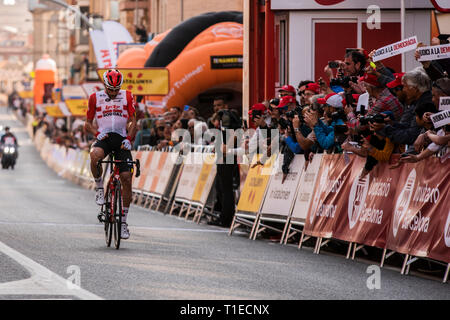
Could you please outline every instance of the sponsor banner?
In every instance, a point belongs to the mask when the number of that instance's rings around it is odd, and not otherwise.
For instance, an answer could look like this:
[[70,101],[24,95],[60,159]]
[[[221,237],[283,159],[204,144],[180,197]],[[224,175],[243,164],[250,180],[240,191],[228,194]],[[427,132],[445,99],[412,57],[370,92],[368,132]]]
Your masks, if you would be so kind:
[[441,111],[446,110],[450,110],[450,97],[440,97],[439,110]]
[[170,159],[170,154],[166,152],[165,151],[166,155],[164,156],[166,159],[162,169],[159,175],[158,183],[154,191],[158,194],[163,195],[165,191],[170,178],[172,173],[175,162]]
[[280,154],[277,159],[278,165],[273,167],[272,177],[269,182],[266,195],[261,212],[263,214],[279,215],[288,217],[295,199],[296,191],[298,186],[305,162],[304,155],[296,155],[290,165],[290,171],[283,181],[284,175],[282,171],[283,158],[284,154]]
[[[151,172],[153,177],[153,179],[150,188],[150,192],[154,193],[158,193],[157,188],[162,171],[164,167],[164,165],[167,159],[168,153],[166,152],[157,151],[158,156],[155,158],[159,158],[157,164],[156,168]],[[161,196],[164,190],[163,191],[159,193]]]
[[431,119],[435,128],[439,128],[443,126],[448,125],[450,122],[450,110],[444,110],[440,112],[432,115],[431,114]]
[[[122,89],[130,91],[134,95],[166,95],[169,91],[169,72],[167,68],[139,68],[129,69],[121,68],[120,71],[122,72],[124,79]],[[99,79],[103,79],[103,73],[108,69],[102,68],[97,70]]]
[[45,108],[45,112],[51,117],[58,118],[65,117],[64,113],[63,113],[60,108],[56,103],[55,105],[51,104],[44,104],[43,107]]
[[64,85],[61,90],[62,92],[62,100],[71,99],[86,99],[87,97],[86,93],[83,89],[81,85]]
[[86,99],[70,99],[65,101],[66,106],[70,112],[72,116],[78,116],[85,117],[87,113],[88,105],[88,100]]
[[374,62],[378,61],[410,51],[415,50],[418,43],[417,38],[418,37],[414,36],[383,47],[376,50],[373,59]]
[[184,160],[184,164],[177,188],[175,197],[181,199],[192,200],[193,194],[202,169],[202,153],[192,152],[188,154]]
[[243,56],[241,55],[228,55],[226,56],[212,56],[210,57],[211,65],[211,69],[224,69],[241,68],[242,70],[243,64]]
[[316,182],[313,194],[313,199],[309,208],[304,230],[305,234],[317,237],[331,238],[333,235],[333,229],[338,212],[344,212],[343,204],[338,199],[343,196],[342,191],[343,186],[348,183],[351,173],[351,168],[354,162],[355,158],[351,158],[347,163],[343,155],[333,154],[325,154],[322,158],[322,162]]
[[[104,90],[104,86],[102,82],[88,82],[86,83],[82,83],[81,85],[87,96],[88,97],[93,94],[99,91]],[[102,76],[103,78],[103,75]]]
[[[441,212],[440,219],[439,227],[436,232],[435,237],[432,242],[433,243],[430,249],[429,257],[436,260],[445,262],[450,263],[450,208],[447,207],[448,214],[445,214],[445,210],[441,210]],[[449,193],[447,188],[446,198],[447,199],[443,202],[447,204],[450,203],[450,198]]]
[[32,99],[34,96],[34,92],[32,91],[19,91],[18,93],[21,98],[24,99]]
[[321,164],[322,158],[322,154],[315,154],[312,161],[306,162],[302,171],[299,184],[297,195],[292,213],[292,217],[297,219],[304,220],[306,219],[310,203],[313,197],[313,193],[319,171]]
[[152,151],[153,153],[151,160],[149,159],[148,173],[145,178],[145,182],[143,186],[143,191],[146,192],[152,192],[152,187],[154,183],[155,179],[157,184],[157,179],[158,179],[155,173],[159,165],[159,163],[161,152],[159,151]]
[[[250,168],[245,181],[244,187],[239,199],[237,210],[243,212],[250,212],[257,213],[261,206],[267,185],[269,181],[274,163],[275,163],[276,155],[274,154],[266,161],[264,165],[257,165]],[[251,163],[253,166],[259,158],[263,155],[259,154],[255,155]]]
[[118,44],[125,43],[132,43],[133,39],[127,29],[121,24],[115,21],[102,21],[102,27],[105,39],[105,41],[110,53],[112,67],[116,67],[117,57],[117,48]]
[[409,163],[403,165],[400,171],[400,175],[396,182],[396,190],[394,198],[393,213],[388,234],[387,243],[387,248],[401,253],[424,257],[428,256],[437,232],[442,235],[442,229],[441,218],[448,213],[448,203],[444,202],[448,199],[449,179],[450,175],[447,166],[440,163],[439,158],[431,158],[414,164]]
[[417,60],[419,61],[427,61],[443,59],[450,58],[450,44],[445,44],[443,45],[431,46],[417,48],[420,54],[420,58]]
[[147,153],[147,156],[143,166],[141,166],[141,176],[142,176],[139,180],[137,184],[137,189],[143,191],[144,191],[144,188],[147,178],[151,173],[150,168],[152,161],[154,153],[154,151],[149,151],[145,153]]
[[216,159],[216,156],[212,154],[205,154],[205,160],[202,167],[198,181],[194,190],[192,200],[198,202],[202,204],[206,204],[207,198],[213,185],[216,174],[217,167],[215,163]]
[[104,31],[91,29],[89,32],[91,40],[94,50],[97,62],[98,67],[107,69],[111,68],[115,66],[115,61],[113,62],[113,58],[107,43]]
[[384,164],[379,164],[367,175],[363,178],[360,178],[360,174],[364,166],[366,159],[353,155],[348,156],[354,158],[350,176],[349,183],[345,184],[340,193],[346,195],[337,200],[343,203],[337,207],[344,209],[337,213],[337,219],[334,227],[333,236],[338,239],[346,241],[359,243],[380,248],[384,248],[386,243],[387,232],[390,220],[392,207],[391,200],[395,193],[395,186],[392,185],[399,173],[397,170],[390,170],[388,166]]

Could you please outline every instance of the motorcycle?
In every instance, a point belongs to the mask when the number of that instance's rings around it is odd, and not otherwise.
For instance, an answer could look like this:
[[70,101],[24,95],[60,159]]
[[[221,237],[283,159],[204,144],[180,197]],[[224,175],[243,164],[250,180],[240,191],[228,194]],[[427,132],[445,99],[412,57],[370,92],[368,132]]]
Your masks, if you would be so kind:
[[2,156],[1,160],[2,168],[7,170],[10,166],[13,170],[16,163],[17,154],[17,150],[16,146],[12,145],[4,145],[2,149]]

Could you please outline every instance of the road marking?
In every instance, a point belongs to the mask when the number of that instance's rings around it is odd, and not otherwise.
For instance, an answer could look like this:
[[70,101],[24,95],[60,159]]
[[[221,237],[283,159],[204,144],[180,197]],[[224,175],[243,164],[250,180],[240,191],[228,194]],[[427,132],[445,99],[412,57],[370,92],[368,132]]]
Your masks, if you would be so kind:
[[[215,233],[228,233],[229,229],[204,229],[188,228],[166,227],[156,227],[134,226],[129,223],[129,227],[135,229],[149,230],[158,231],[166,231],[197,232],[206,233],[204,232]],[[41,222],[28,222],[0,221],[0,225],[36,225],[56,227],[91,227],[102,228],[104,224],[77,224],[63,223]]]
[[27,279],[9,282],[0,284],[0,295],[31,295],[74,296],[83,300],[103,300],[100,297],[90,292],[79,287],[75,287],[72,283],[72,289],[69,289],[68,280],[65,279],[41,265],[4,244],[5,243],[0,242],[0,251],[14,260],[26,269],[31,275],[31,277]]

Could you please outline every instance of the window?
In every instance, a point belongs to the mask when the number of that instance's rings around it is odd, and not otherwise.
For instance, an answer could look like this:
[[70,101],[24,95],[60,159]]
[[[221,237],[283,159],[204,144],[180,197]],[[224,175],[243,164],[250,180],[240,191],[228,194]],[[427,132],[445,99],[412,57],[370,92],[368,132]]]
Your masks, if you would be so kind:
[[287,16],[283,14],[284,15],[275,15],[275,62],[276,66],[275,79],[275,86],[280,87],[288,83],[288,78],[288,31]]

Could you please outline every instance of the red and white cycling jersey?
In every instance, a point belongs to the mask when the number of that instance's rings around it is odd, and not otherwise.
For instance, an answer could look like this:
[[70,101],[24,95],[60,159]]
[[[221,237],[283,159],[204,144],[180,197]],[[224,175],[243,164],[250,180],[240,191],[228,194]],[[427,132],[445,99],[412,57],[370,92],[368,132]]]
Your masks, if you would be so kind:
[[121,89],[115,99],[111,100],[104,90],[92,94],[89,99],[89,104],[87,114],[87,119],[90,120],[96,119],[99,128],[98,129],[99,133],[117,133],[124,137],[128,136],[127,135],[126,127],[128,118],[135,113],[133,93]]

